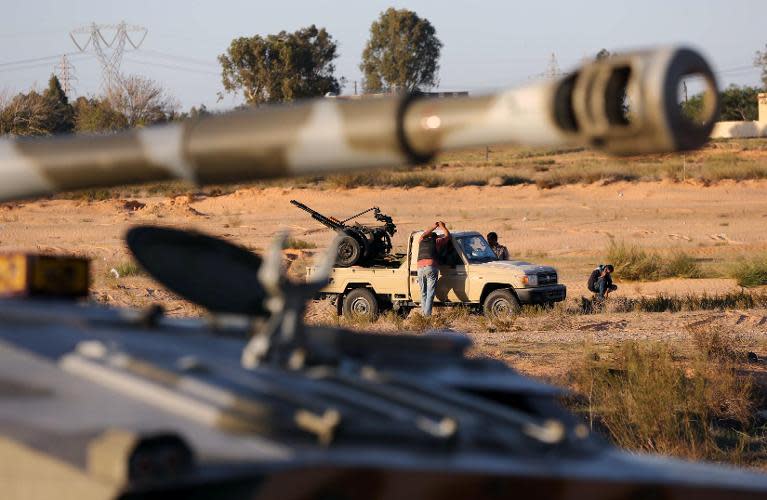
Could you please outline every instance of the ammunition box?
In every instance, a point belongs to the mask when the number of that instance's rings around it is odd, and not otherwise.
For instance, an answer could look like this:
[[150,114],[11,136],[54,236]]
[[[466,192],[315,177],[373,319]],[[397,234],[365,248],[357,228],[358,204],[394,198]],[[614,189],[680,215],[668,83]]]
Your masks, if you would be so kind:
[[71,256],[60,256],[14,253],[0,254],[0,297],[31,297],[74,298],[87,296],[89,289],[89,261],[83,258]]

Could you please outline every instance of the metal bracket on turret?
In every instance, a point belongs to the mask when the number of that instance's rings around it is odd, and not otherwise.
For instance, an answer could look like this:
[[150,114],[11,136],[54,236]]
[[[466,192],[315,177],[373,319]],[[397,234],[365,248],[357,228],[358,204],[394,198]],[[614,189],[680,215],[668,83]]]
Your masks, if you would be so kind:
[[270,311],[271,317],[264,331],[253,336],[242,352],[241,363],[244,368],[251,369],[266,363],[270,363],[294,369],[300,369],[303,365],[307,354],[308,344],[304,321],[304,316],[308,302],[327,284],[329,276],[335,262],[340,237],[335,238],[328,249],[321,257],[318,263],[317,272],[312,274],[312,279],[304,283],[298,283],[288,278],[283,272],[282,253],[283,246],[288,236],[286,231],[278,234],[264,258],[258,274],[259,281],[267,292],[266,308]]

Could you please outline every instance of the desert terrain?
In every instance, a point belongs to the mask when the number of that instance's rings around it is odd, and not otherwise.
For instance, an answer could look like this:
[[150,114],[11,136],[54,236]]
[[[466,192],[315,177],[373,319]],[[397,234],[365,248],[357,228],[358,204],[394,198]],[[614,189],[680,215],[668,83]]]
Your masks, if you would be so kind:
[[[681,251],[695,258],[703,272],[703,278],[629,282],[617,274],[618,298],[735,293],[742,289],[727,275],[727,266],[740,257],[767,252],[767,179],[720,179],[715,182],[702,178],[650,177],[627,181],[607,174],[551,187],[530,182],[499,186],[493,179],[499,175],[515,175],[531,168],[555,175],[559,169],[619,169],[623,160],[627,172],[641,169],[636,160],[608,159],[587,151],[530,153],[512,149],[494,151],[488,160],[486,151],[472,151],[451,155],[422,175],[460,176],[464,172],[489,172],[486,185],[347,188],[341,183],[286,182],[200,190],[180,185],[143,187],[94,193],[88,192],[0,206],[0,251],[72,252],[92,258],[93,298],[106,304],[139,307],[160,301],[170,315],[187,316],[204,312],[164,290],[133,265],[122,239],[127,229],[134,225],[151,224],[197,229],[224,238],[258,252],[266,248],[277,231],[286,230],[307,249],[293,253],[299,256],[290,266],[291,273],[299,280],[306,265],[329,243],[332,234],[288,202],[294,198],[325,214],[342,218],[377,205],[399,225],[394,247],[403,247],[408,233],[442,219],[454,230],[496,231],[514,258],[556,266],[572,303],[589,294],[584,283],[591,269],[606,260],[609,242],[624,242],[661,255]],[[442,326],[465,330],[476,339],[478,350],[509,362],[525,373],[553,378],[563,376],[567,370],[566,358],[580,351],[568,348],[586,342],[610,345],[626,340],[649,339],[684,342],[687,324],[710,320],[727,327],[745,330],[757,340],[767,333],[767,311],[758,308],[741,311],[694,311],[674,313],[609,312],[586,315],[536,315],[520,318],[511,332],[490,332],[481,318],[469,317]],[[731,154],[746,158],[760,166],[767,165],[767,149],[761,140],[746,146],[725,146]],[[714,145],[690,158],[691,172],[705,172],[706,162],[721,162],[721,145]],[[319,304],[310,308],[308,321],[335,321],[328,307]],[[368,328],[390,330],[393,324],[382,320]],[[671,156],[655,163],[676,165],[680,158]]]
[[[498,148],[453,153],[414,171],[401,170],[201,188],[174,183],[68,193],[48,198],[0,205],[0,252],[74,253],[92,259],[92,300],[109,305],[142,308],[159,303],[171,317],[203,315],[206,311],[185,301],[151,280],[130,257],[122,238],[129,227],[148,224],[194,229],[224,238],[259,253],[266,249],[279,231],[290,231],[292,248],[285,251],[287,270],[297,281],[334,235],[288,202],[294,198],[325,214],[342,219],[374,205],[393,217],[398,227],[393,246],[402,250],[408,234],[443,219],[452,230],[496,231],[514,258],[555,266],[568,290],[568,300],[551,309],[525,308],[511,321],[493,324],[463,308],[441,309],[429,322],[413,311],[406,319],[389,312],[373,324],[348,323],[325,300],[310,304],[306,322],[386,332],[450,330],[468,333],[475,343],[471,355],[497,358],[523,373],[572,389],[567,405],[625,448],[767,467],[767,294],[762,287],[741,288],[732,270],[743,259],[767,255],[767,140],[717,142],[694,154],[612,159],[586,150],[557,151]],[[615,245],[644,253],[644,269],[655,267],[655,275],[628,277],[628,267],[617,266],[616,279],[619,289],[600,310],[584,309],[587,276],[596,265],[616,258]],[[667,274],[660,272],[679,254],[686,265]],[[695,435],[682,430],[696,428]]]

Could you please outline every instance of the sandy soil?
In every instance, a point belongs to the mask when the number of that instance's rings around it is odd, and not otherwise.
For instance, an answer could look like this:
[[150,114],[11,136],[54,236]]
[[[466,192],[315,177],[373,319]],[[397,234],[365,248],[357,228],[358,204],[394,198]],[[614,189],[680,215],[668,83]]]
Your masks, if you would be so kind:
[[[333,236],[288,202],[296,198],[321,212],[343,218],[375,204],[394,217],[399,229],[394,246],[403,245],[407,234],[441,218],[453,229],[495,230],[514,256],[557,266],[572,298],[586,293],[585,280],[593,266],[602,261],[610,237],[662,251],[682,249],[702,260],[706,266],[715,266],[744,254],[767,250],[767,181],[724,182],[708,187],[692,183],[649,182],[583,186],[578,184],[544,191],[532,186],[442,188],[325,190],[293,188],[247,188],[222,196],[147,197],[136,200],[146,206],[136,209],[119,200],[98,201],[54,200],[34,201],[0,207],[0,251],[23,250],[78,253],[94,258],[94,296],[110,304],[141,306],[160,300],[173,315],[198,314],[200,310],[174,297],[145,276],[111,278],[110,269],[129,259],[121,237],[129,227],[139,224],[155,224],[198,229],[236,242],[254,250],[264,249],[277,231],[288,228],[294,236],[323,247]],[[548,352],[561,350],[561,344],[620,339],[681,337],[685,324],[723,314],[739,327],[744,323],[754,334],[767,335],[764,311],[740,313],[703,313],[588,316],[575,318],[554,328],[528,325],[527,330],[498,335],[467,326],[483,350],[513,363],[525,372],[552,375]],[[676,280],[649,283],[619,283],[623,295],[654,295],[658,293],[711,293],[738,289],[730,279]],[[749,320],[738,323],[738,314],[745,314]]]

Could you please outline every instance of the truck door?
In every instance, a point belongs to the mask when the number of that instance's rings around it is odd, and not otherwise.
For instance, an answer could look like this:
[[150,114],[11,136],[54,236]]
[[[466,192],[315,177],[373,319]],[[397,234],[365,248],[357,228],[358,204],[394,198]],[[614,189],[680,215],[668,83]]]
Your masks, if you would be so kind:
[[465,302],[469,300],[467,287],[468,283],[467,269],[462,254],[460,247],[452,236],[451,236],[440,262],[440,273],[436,288],[435,299],[441,302]]
[[[468,301],[467,278],[466,267],[459,249],[452,236],[447,244],[446,251],[439,267],[439,275],[435,292],[435,302],[459,302]],[[421,304],[421,292],[417,277],[417,258],[421,232],[411,235],[410,249],[410,280],[409,284],[411,300],[416,303]]]

